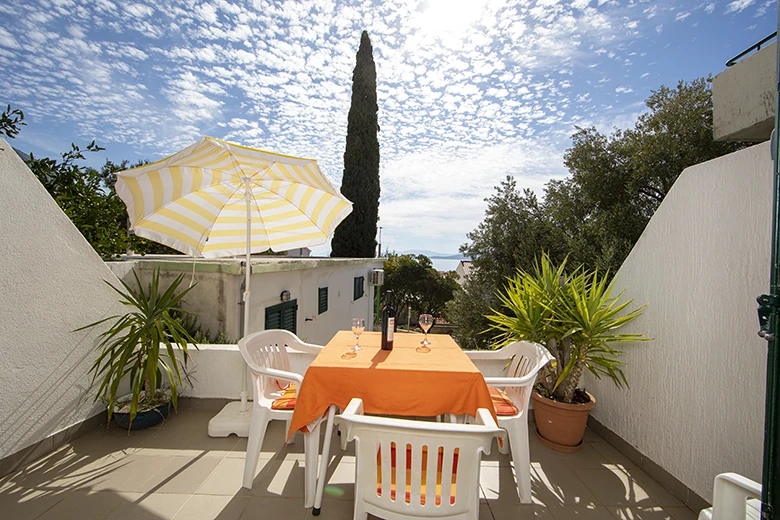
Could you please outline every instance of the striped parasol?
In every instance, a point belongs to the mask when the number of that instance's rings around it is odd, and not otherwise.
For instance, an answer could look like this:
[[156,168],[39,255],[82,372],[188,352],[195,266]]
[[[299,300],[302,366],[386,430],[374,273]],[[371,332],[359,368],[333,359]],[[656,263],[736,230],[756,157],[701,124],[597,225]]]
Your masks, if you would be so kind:
[[195,257],[219,257],[263,252],[267,250],[282,251],[321,244],[327,241],[334,229],[352,210],[352,204],[340,194],[322,174],[315,160],[293,157],[250,148],[205,136],[197,143],[163,160],[118,173],[115,191],[127,206],[132,228],[136,234]]
[[[206,136],[191,146],[163,160],[117,173],[116,191],[127,207],[132,229],[136,234],[195,257],[216,257],[245,255],[244,335],[249,334],[250,255],[268,250],[283,251],[325,243],[336,227],[352,210],[352,203],[339,193],[322,174],[315,160],[288,156],[242,146]],[[240,414],[247,414],[246,372],[242,380]],[[233,424],[232,409],[228,405],[224,423]]]

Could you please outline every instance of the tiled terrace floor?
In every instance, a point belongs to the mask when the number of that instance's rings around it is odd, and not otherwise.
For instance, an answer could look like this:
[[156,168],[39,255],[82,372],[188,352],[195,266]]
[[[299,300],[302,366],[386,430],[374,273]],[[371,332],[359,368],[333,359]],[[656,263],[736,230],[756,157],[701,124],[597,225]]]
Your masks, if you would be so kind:
[[[276,421],[269,426],[253,490],[241,489],[246,440],[234,437],[214,439],[206,435],[206,424],[214,413],[185,409],[158,427],[130,434],[115,427],[94,431],[53,453],[0,480],[0,518],[12,520],[172,519],[183,520],[218,519],[311,519],[311,511],[303,508],[303,442],[301,437],[290,447],[283,444],[284,423]],[[575,454],[560,454],[545,447],[531,434],[533,505],[520,505],[515,490],[510,459],[495,450],[483,462],[480,519],[618,519],[687,520],[697,518],[694,513],[597,435],[588,431],[583,449]],[[343,453],[337,446],[335,434],[328,483],[320,519],[350,519],[353,505],[354,459],[351,449]]]

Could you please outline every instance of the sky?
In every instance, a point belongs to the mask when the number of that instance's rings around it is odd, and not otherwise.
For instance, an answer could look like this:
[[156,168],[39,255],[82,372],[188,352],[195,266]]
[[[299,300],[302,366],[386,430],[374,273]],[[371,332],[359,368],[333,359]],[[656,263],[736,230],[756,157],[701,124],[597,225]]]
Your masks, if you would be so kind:
[[[568,175],[562,160],[576,127],[594,126],[603,133],[633,126],[652,90],[724,71],[726,61],[777,30],[777,0],[683,1],[538,0],[534,1],[477,0],[299,1],[228,1],[0,0],[0,105],[23,109],[27,124],[12,145],[34,155],[56,157],[75,143],[83,147],[93,140],[107,150],[90,156],[87,164],[97,168],[106,161],[159,160],[208,135],[275,152],[314,158],[334,186],[340,186],[355,56],[364,28],[370,35],[377,72],[381,194],[380,205],[383,251],[431,251],[454,254],[485,216],[486,200],[508,174],[543,197],[545,182]],[[328,255],[327,244],[314,248],[314,254]]]

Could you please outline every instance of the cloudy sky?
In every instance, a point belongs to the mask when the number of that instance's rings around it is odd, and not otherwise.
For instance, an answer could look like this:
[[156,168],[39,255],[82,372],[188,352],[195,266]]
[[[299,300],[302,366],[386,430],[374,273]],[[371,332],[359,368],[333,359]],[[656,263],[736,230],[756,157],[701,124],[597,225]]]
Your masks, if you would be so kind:
[[[545,181],[567,175],[561,160],[575,126],[595,126],[604,132],[632,125],[652,89],[723,71],[727,60],[777,29],[777,0],[687,1],[534,0],[384,0],[228,1],[0,0],[0,103],[24,110],[28,123],[13,145],[37,155],[56,156],[74,143],[84,145],[93,139],[107,149],[88,161],[95,167],[109,160],[161,159],[207,135],[282,153],[316,158],[325,174],[337,187],[341,182],[352,72],[362,29],[369,30],[377,68],[381,157],[380,223],[384,245],[394,251],[425,250],[454,253],[484,216],[485,200],[507,174],[541,194]],[[314,252],[328,254],[325,245]]]

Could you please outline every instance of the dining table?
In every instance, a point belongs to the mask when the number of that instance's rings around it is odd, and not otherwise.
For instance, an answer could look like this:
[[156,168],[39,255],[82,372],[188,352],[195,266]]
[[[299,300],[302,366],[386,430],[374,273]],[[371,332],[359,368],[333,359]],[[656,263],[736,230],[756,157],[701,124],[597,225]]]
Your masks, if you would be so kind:
[[[334,417],[337,408],[345,409],[352,398],[362,398],[365,413],[408,417],[475,416],[479,408],[487,408],[495,416],[493,404],[488,388],[480,371],[449,335],[431,334],[427,336],[430,343],[428,353],[419,348],[424,334],[395,332],[392,350],[381,350],[381,332],[364,332],[359,339],[360,349],[353,355],[352,348],[357,341],[352,331],[339,331],[323,348],[308,368],[299,390],[287,437],[300,430],[305,436],[306,461],[305,466],[306,507],[313,507],[314,516],[319,515],[326,477]],[[319,428],[322,422],[327,422],[321,460],[318,466],[319,444]]]

